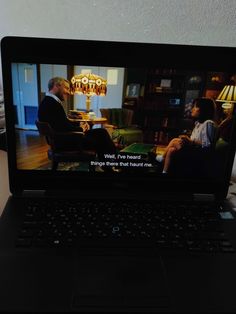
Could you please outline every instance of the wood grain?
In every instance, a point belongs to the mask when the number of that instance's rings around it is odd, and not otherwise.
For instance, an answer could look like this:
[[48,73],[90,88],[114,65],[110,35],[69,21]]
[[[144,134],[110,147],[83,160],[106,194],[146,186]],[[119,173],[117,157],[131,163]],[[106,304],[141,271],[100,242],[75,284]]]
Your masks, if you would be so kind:
[[47,154],[48,146],[44,137],[39,135],[38,131],[16,130],[16,136],[17,166],[18,169],[27,169],[32,170],[45,165],[49,162]]

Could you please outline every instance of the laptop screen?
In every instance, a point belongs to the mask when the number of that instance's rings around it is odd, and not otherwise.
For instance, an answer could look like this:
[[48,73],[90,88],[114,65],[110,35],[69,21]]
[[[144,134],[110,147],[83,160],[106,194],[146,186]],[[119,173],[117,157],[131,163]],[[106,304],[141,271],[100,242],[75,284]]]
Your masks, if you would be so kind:
[[[7,48],[3,45],[3,71],[9,71],[4,83],[9,145],[9,153],[15,152],[14,158],[9,157],[17,174],[33,175],[41,180],[48,178],[68,180],[78,178],[100,180],[111,176],[113,181],[142,180],[159,183],[173,181],[177,184],[181,181],[190,182],[219,182],[225,180],[233,161],[233,138],[234,130],[236,91],[235,87],[236,77],[233,55],[233,48],[221,48],[146,44],[32,39],[21,39],[22,46],[17,53],[12,51],[9,57],[5,57]],[[19,44],[20,38],[10,38],[11,45]],[[197,58],[188,54],[194,52],[198,54]]]

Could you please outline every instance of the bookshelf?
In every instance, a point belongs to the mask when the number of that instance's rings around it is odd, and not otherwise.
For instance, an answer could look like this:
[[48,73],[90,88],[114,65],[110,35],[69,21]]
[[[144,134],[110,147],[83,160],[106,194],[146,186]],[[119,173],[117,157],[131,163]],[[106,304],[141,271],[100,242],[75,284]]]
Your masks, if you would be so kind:
[[171,69],[150,69],[148,72],[146,81],[144,99],[141,116],[143,117],[143,125],[145,141],[157,144],[167,144],[170,140],[172,138],[178,135],[179,131],[180,119],[182,118],[184,107],[186,77],[185,73]]
[[[134,110],[134,123],[138,125],[143,129],[144,135],[144,142],[152,144],[165,145],[173,138],[177,136],[184,131],[190,131],[185,129],[186,121],[191,119],[191,112],[193,100],[199,97],[207,97],[216,99],[218,95],[226,83],[232,79],[233,72],[228,73],[218,72],[209,72],[204,70],[170,69],[158,68],[153,68],[139,69],[137,68],[127,69],[126,90],[126,94],[124,98],[123,107]],[[218,103],[217,105],[217,111],[222,111]]]

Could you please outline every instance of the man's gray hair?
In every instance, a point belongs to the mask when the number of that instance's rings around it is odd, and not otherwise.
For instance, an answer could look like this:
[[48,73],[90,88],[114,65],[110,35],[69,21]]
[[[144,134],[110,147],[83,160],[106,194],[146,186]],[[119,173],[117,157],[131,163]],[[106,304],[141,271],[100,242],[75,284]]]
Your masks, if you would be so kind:
[[55,84],[59,84],[60,85],[64,82],[68,82],[70,85],[70,82],[66,79],[62,77],[54,77],[50,79],[48,83],[48,89],[49,91],[53,88]]

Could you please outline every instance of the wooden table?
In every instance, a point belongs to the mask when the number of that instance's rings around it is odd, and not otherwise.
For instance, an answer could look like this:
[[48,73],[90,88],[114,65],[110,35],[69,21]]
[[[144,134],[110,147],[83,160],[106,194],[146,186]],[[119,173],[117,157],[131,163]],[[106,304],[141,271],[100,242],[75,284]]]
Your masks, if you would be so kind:
[[97,125],[99,124],[103,125],[107,123],[107,119],[105,118],[98,118],[100,117],[93,119],[83,119],[73,118],[69,118],[70,121],[75,122],[86,122],[92,127],[93,125]]
[[133,154],[139,154],[145,156],[147,156],[149,151],[150,152],[152,151],[155,152],[157,154],[163,154],[165,150],[166,146],[167,145],[159,145],[140,143],[134,143],[124,148],[121,152]]

